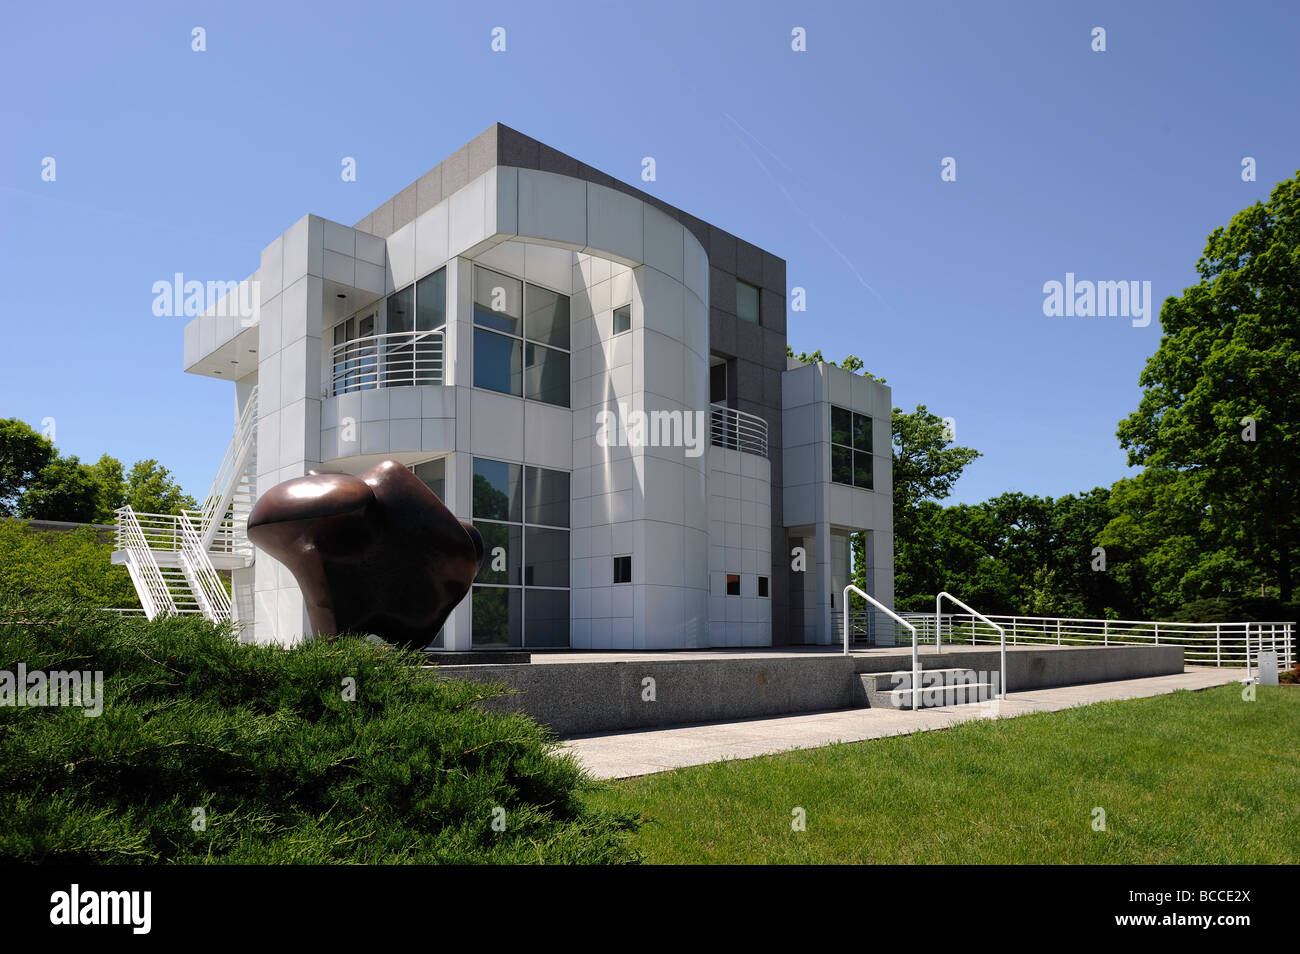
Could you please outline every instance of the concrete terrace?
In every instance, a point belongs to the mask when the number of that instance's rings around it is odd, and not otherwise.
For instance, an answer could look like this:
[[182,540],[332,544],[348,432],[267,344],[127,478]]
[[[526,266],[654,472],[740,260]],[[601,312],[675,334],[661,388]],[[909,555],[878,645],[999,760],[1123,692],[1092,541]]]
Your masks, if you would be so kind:
[[943,729],[965,722],[987,719],[1010,718],[1036,712],[1050,712],[1108,701],[1143,698],[1185,690],[1196,691],[1243,680],[1244,669],[1188,667],[1179,674],[1008,693],[1007,698],[978,704],[929,708],[916,711],[879,708],[853,709],[635,731],[577,736],[564,742],[564,749],[574,754],[592,776],[604,779],[627,778],[713,762],[751,758],[783,752]]

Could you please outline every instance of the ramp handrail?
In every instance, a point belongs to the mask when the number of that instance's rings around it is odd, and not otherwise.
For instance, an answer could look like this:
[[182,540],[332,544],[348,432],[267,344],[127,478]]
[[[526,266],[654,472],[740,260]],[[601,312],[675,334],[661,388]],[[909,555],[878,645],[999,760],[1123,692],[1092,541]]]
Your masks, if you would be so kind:
[[935,630],[936,652],[942,653],[941,636],[941,608],[942,600],[946,598],[954,604],[960,607],[972,616],[978,618],[998,631],[1000,638],[1000,661],[1001,671],[998,698],[1005,699],[1006,695],[1006,634],[1004,628],[995,623],[946,591],[942,591],[936,596],[935,611]]
[[920,689],[920,670],[916,627],[871,596],[851,583],[844,587],[842,598],[843,606],[843,632],[844,654],[849,656],[849,593],[853,592],[909,630],[912,636],[912,676],[911,687],[913,708],[917,706],[917,694]]

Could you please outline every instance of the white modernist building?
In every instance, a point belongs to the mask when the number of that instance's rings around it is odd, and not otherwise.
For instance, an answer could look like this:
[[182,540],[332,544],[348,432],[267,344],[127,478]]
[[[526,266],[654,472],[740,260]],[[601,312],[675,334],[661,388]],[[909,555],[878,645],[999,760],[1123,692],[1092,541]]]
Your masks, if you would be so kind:
[[[849,533],[865,531],[868,587],[875,597],[892,606],[891,395],[884,385],[827,365],[802,365],[786,357],[785,263],[781,259],[502,125],[495,125],[353,227],[308,214],[267,245],[251,279],[256,315],[209,312],[184,329],[184,370],[234,382],[236,431],[202,511],[173,518],[121,512],[117,561],[127,563],[147,612],[199,611],[240,621],[246,639],[291,644],[311,635],[301,594],[288,570],[248,544],[242,525],[258,492],[312,469],[357,473],[386,458],[406,464],[485,539],[489,555],[473,589],[431,641],[447,651],[488,648],[677,649],[828,643],[836,639],[839,595],[849,577]],[[217,578],[220,568],[233,571],[231,596]]]

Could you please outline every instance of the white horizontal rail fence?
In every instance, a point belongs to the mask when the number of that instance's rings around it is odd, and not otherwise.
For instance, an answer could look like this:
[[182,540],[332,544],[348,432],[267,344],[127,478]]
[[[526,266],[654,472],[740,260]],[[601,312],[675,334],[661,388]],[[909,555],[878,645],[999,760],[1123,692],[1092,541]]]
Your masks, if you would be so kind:
[[127,569],[147,618],[151,620],[159,616],[175,614],[177,610],[166,581],[154,557],[144,531],[130,507],[124,507],[117,510],[117,548],[125,554]]
[[444,380],[444,329],[438,330],[399,332],[354,339],[334,346],[331,351],[332,376],[330,390],[331,396],[369,389],[424,385],[441,385]]
[[183,512],[184,519],[176,521],[180,531],[181,547],[179,551],[179,559],[184,576],[204,617],[213,622],[229,621],[232,617],[230,597],[218,574],[191,521],[201,519],[199,514]]
[[884,647],[898,645],[910,639],[910,631],[892,618],[884,617],[872,608],[861,608],[851,605],[847,607],[848,613],[850,638],[852,643],[867,646]]
[[[182,517],[170,514],[157,514],[131,511],[131,516],[148,549],[155,551],[180,551],[182,547],[181,527]],[[217,526],[212,544],[208,548],[209,552],[222,553],[239,553],[247,549],[247,544],[238,542],[232,520],[226,519]],[[116,550],[128,550],[121,512],[131,508],[123,508],[117,511],[119,518],[116,530]]]
[[996,630],[999,636],[1001,673],[997,696],[1001,699],[1006,698],[1006,634],[1004,628],[944,590],[936,596],[934,617],[935,627],[936,651],[942,652],[942,604],[945,599],[964,610],[971,621],[971,631],[973,635],[976,631],[975,620],[979,620]]
[[[1295,666],[1295,622],[1239,622],[1197,623],[994,615],[987,618],[1005,630],[1007,642],[1013,646],[1055,645],[1072,646],[1175,645],[1183,647],[1187,664],[1215,666],[1246,666],[1250,655],[1259,651],[1275,651],[1283,669]],[[975,644],[995,641],[989,634],[980,632],[976,618],[968,613],[945,613],[936,618],[933,613],[903,613],[904,617],[915,623],[924,641],[937,642],[940,637],[950,643]]]
[[719,405],[710,405],[710,429],[711,441],[713,445],[766,456],[768,452],[768,426],[764,419],[756,415]]

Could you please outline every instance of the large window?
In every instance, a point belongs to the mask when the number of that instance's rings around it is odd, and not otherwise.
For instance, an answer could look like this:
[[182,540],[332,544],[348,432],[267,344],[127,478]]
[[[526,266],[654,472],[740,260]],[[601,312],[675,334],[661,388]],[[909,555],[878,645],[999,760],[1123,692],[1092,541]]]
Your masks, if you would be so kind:
[[[380,302],[335,325],[333,329],[333,359],[331,393],[337,394],[381,386],[442,384],[443,352],[440,336],[420,333],[442,330],[446,323],[446,268],[441,268],[416,282],[395,291]],[[397,338],[376,338],[380,335],[405,335]]]
[[738,317],[749,322],[757,324],[761,324],[760,293],[759,288],[737,279],[736,288],[736,312]]
[[556,292],[476,265],[474,269],[474,386],[565,407],[570,407],[570,299]]
[[832,481],[869,490],[873,489],[872,422],[869,416],[832,405],[831,412],[831,459]]
[[373,310],[368,310],[336,324],[333,328],[333,359],[331,389],[333,395],[376,387],[378,363],[374,338],[377,313]]
[[475,647],[552,647],[569,645],[570,532],[569,527],[569,473],[481,458],[474,458],[473,519],[485,542],[485,560],[474,585],[472,599],[472,639]]

